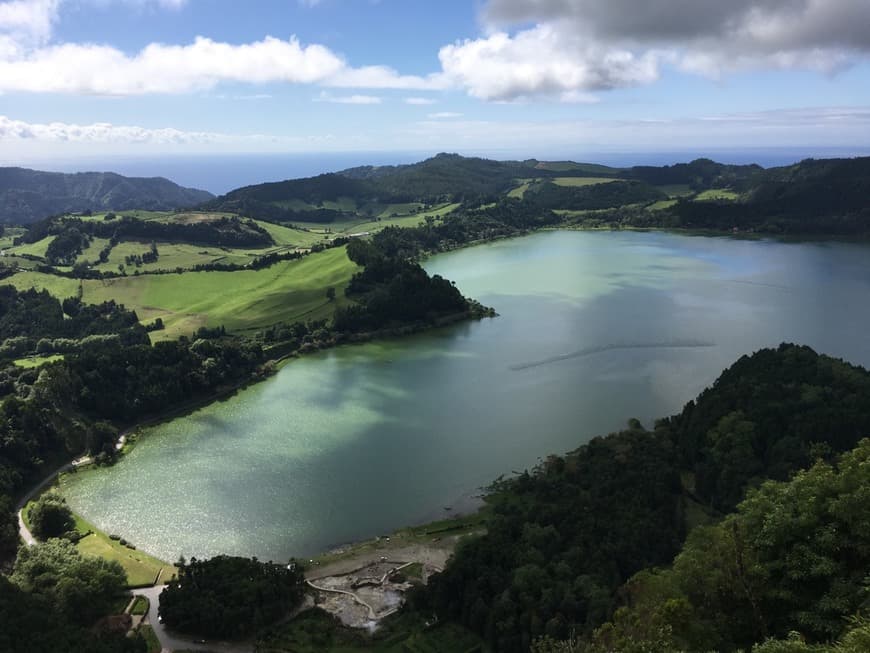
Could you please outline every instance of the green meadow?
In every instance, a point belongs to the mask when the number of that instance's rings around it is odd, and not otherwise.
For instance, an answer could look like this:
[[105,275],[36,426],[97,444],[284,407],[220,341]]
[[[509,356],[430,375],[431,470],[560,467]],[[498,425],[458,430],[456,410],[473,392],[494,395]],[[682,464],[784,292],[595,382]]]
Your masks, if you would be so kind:
[[739,198],[739,194],[733,191],[724,189],[709,189],[711,190],[706,190],[698,194],[695,198],[696,201],[734,201]]
[[[81,283],[83,301],[93,303],[114,300],[136,311],[141,321],[148,323],[160,316],[167,328],[152,334],[152,339],[167,339],[190,334],[202,326],[225,326],[228,330],[237,332],[261,328],[283,321],[330,318],[335,308],[346,303],[343,291],[357,266],[348,259],[344,247],[334,248],[296,260],[284,261],[262,270],[245,270],[230,272],[188,272],[154,275],[134,275],[104,280],[85,280]],[[79,280],[23,270],[7,280],[20,289],[34,287],[47,290],[59,299],[77,295]],[[336,299],[330,303],[325,296],[328,287],[336,288]]]
[[558,177],[551,180],[557,185],[568,187],[581,187],[609,183],[623,180],[610,177]]

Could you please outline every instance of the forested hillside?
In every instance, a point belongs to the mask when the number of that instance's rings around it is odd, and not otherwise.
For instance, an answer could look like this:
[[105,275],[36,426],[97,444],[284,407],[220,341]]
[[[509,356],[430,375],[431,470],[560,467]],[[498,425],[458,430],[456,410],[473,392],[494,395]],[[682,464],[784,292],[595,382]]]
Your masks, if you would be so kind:
[[106,172],[87,172],[71,174],[39,171],[21,168],[0,168],[0,222],[27,224],[55,214],[107,210],[126,210],[130,209],[165,210],[189,207],[206,201],[213,196],[206,191],[181,187],[165,178],[132,178]]
[[[784,345],[742,358],[677,416],[658,421],[650,431],[633,421],[628,430],[597,439],[566,456],[552,456],[532,472],[495,483],[490,500],[492,512],[487,534],[460,547],[446,569],[415,602],[415,610],[433,610],[441,619],[456,620],[480,634],[496,651],[525,651],[542,638],[550,638],[550,650],[582,651],[733,650],[796,630],[813,642],[831,642],[847,632],[848,618],[867,605],[866,582],[870,551],[866,496],[870,483],[870,432],[870,372],[795,345]],[[572,637],[580,637],[573,650],[555,645]],[[651,571],[673,563],[672,571]]]
[[281,222],[331,224],[356,219],[381,219],[386,216],[413,215],[438,204],[459,203],[458,212],[465,217],[495,204],[526,213],[525,222],[532,222],[541,215],[555,210],[565,225],[655,227],[770,233],[818,234],[861,234],[869,232],[868,217],[868,158],[809,160],[790,166],[766,170],[757,165],[729,165],[706,159],[666,166],[641,166],[618,168],[569,162],[497,161],[443,153],[415,164],[398,166],[365,166],[310,178],[244,187],[208,202],[203,208]]

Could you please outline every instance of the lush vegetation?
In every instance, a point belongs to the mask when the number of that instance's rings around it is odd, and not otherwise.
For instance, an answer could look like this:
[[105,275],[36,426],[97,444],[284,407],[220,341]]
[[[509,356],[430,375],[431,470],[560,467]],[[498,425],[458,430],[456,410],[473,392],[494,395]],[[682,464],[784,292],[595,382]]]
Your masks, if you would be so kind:
[[167,626],[182,632],[212,637],[242,638],[249,635],[286,615],[302,599],[304,578],[301,567],[292,562],[288,564],[263,563],[253,559],[225,556],[218,556],[208,560],[178,561],[178,578],[170,582],[160,597],[159,613]]
[[[798,346],[786,345],[742,358],[678,416],[658,421],[651,432],[634,422],[627,431],[596,439],[567,456],[549,458],[534,471],[494,484],[487,534],[460,546],[444,573],[432,579],[428,591],[413,598],[414,607],[463,624],[479,633],[495,651],[523,651],[541,637],[564,642],[574,633],[582,637],[577,646],[593,646],[588,639],[626,600],[631,609],[617,612],[614,625],[598,630],[594,640],[606,650],[731,650],[797,630],[813,641],[828,642],[845,633],[846,619],[864,605],[870,539],[864,507],[857,505],[870,487],[870,442],[861,442],[870,418],[870,373]],[[819,463],[790,482],[770,480],[741,504],[738,512],[716,525],[694,529],[670,572],[641,571],[671,564],[693,522],[712,521],[741,501],[746,490],[771,477],[786,479],[815,460]],[[630,648],[639,637],[646,648]],[[654,642],[672,637],[662,649]]]
[[[442,154],[416,164],[404,166],[361,167],[318,177],[245,187],[206,204],[208,208],[286,222],[334,222],[378,214],[386,203],[416,203],[459,202],[464,206],[451,221],[451,241],[459,243],[505,235],[505,224],[526,229],[555,211],[567,216],[551,222],[612,227],[631,226],[806,234],[866,234],[868,230],[868,159],[806,161],[790,166],[765,170],[756,165],[727,165],[705,159],[669,166],[638,166],[620,169],[563,162],[552,164],[535,161],[495,161]],[[488,218],[502,224],[481,224]],[[519,214],[506,221],[504,213]],[[500,207],[494,212],[489,210],[494,202]]]
[[139,637],[125,638],[125,633],[112,630],[103,618],[113,613],[119,596],[123,593],[126,578],[117,563],[80,555],[73,544],[63,539],[51,539],[44,544],[21,548],[10,577],[0,576],[0,650],[16,653],[52,653],[58,651],[92,651],[96,653],[145,653],[145,642]]
[[71,510],[62,496],[56,492],[45,492],[27,508],[27,517],[30,529],[34,536],[43,540],[60,537],[75,529],[75,521]]
[[293,653],[347,653],[353,651],[367,651],[371,653],[480,653],[482,648],[480,639],[466,629],[452,623],[445,623],[432,626],[419,616],[408,612],[392,616],[381,621],[377,630],[372,633],[362,630],[343,627],[336,618],[322,610],[315,608],[306,611],[290,621],[265,631],[258,637],[257,650]]
[[350,242],[347,249],[348,257],[361,266],[362,270],[352,277],[345,292],[358,300],[337,312],[334,319],[335,329],[340,332],[352,332],[371,331],[414,322],[436,322],[440,317],[468,313],[471,307],[469,303],[452,283],[437,275],[431,277],[415,262],[401,256],[390,256],[379,245],[383,241],[379,239],[374,243],[358,240]]
[[76,349],[87,339],[95,340],[94,336],[114,336],[129,344],[148,343],[148,337],[136,314],[111,300],[96,304],[84,304],[78,296],[68,297],[61,302],[45,290],[39,291],[32,289],[19,291],[11,285],[0,286],[0,358],[15,358],[29,354],[67,353]]
[[[752,491],[735,512],[717,524],[694,529],[670,569],[645,571],[631,580],[624,590],[630,598],[629,606],[620,609],[612,622],[598,630],[594,638],[608,650],[623,650],[629,643],[664,638],[670,650],[731,650],[749,647],[770,637],[782,639],[797,631],[807,643],[827,643],[847,635],[850,617],[867,607],[866,583],[870,560],[870,503],[866,500],[870,484],[870,440],[864,440],[833,463],[820,461],[788,482],[769,481]],[[772,643],[762,650],[777,650]]]

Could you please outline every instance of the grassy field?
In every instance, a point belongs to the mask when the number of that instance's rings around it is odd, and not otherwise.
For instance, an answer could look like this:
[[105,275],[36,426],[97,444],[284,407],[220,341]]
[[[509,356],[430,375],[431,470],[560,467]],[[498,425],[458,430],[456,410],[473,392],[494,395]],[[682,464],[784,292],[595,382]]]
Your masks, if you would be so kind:
[[[201,326],[224,326],[231,331],[242,331],[264,327],[282,321],[287,321],[328,318],[345,300],[343,290],[358,267],[347,258],[344,248],[333,248],[298,260],[281,262],[264,270],[246,270],[231,272],[186,272],[179,274],[129,276],[102,280],[84,280],[82,298],[86,303],[99,303],[112,299],[136,311],[143,323],[161,317],[167,329],[151,334],[156,339],[172,338],[191,333]],[[7,281],[20,289],[34,287],[47,290],[53,295],[61,299],[76,295],[80,281],[36,272],[24,271],[11,276]],[[336,289],[336,298],[332,303],[326,300],[326,290],[329,286]]]
[[[383,216],[386,212],[387,216],[397,213],[396,217],[380,217],[380,219],[363,216],[359,216],[344,220],[331,223],[298,223],[311,231],[311,235],[321,239],[325,236],[332,237],[356,233],[369,232],[373,233],[390,226],[416,226],[427,217],[439,218],[459,207],[460,203],[446,203],[427,209],[401,216],[397,211],[384,210],[382,206],[376,207],[379,216]],[[386,206],[411,208],[423,207],[419,204],[404,204],[400,205],[388,205]]]
[[255,258],[258,254],[250,251],[200,245],[157,242],[159,257],[155,263],[145,263],[138,267],[126,264],[125,259],[129,256],[141,256],[150,250],[150,243],[134,241],[126,241],[120,243],[113,248],[107,262],[96,266],[99,271],[118,271],[119,265],[124,265],[128,275],[137,270],[141,272],[160,270],[190,269],[195,266],[218,262],[233,263],[244,266]]
[[14,365],[22,368],[29,369],[40,367],[45,364],[64,359],[64,354],[53,354],[55,355],[39,356],[33,356],[17,359],[13,361]]
[[94,238],[91,242],[88,247],[83,250],[81,254],[77,257],[76,262],[82,262],[87,261],[93,263],[99,262],[99,254],[105,247],[109,245],[109,239],[99,238]]
[[621,181],[621,179],[606,177],[557,177],[551,180],[555,185],[570,187],[581,187]]
[[[113,298],[137,312],[141,320],[149,322],[160,316],[167,328],[163,331],[155,332],[151,336],[167,338],[190,333],[201,326],[224,326],[231,331],[241,331],[268,326],[277,322],[331,317],[335,307],[345,302],[343,291],[356,267],[347,257],[344,248],[335,248],[297,260],[281,262],[266,269],[225,272],[187,272],[180,274],[152,275],[85,282],[83,298],[86,302],[97,303]],[[325,294],[328,287],[336,288],[336,300],[328,303]]]
[[285,247],[308,248],[318,242],[322,242],[323,238],[320,234],[313,233],[307,230],[297,229],[262,221],[256,220],[257,224],[268,232],[272,237],[278,247]]
[[739,198],[739,194],[730,190],[722,189],[711,189],[699,193],[695,198],[696,201],[734,201]]
[[5,250],[13,246],[13,242],[15,238],[26,233],[26,229],[19,227],[13,227],[7,226],[3,229],[3,233],[0,236],[0,250]]
[[521,182],[520,185],[514,188],[507,193],[507,196],[511,198],[522,199],[529,188],[532,180],[518,180]]
[[667,200],[661,200],[654,203],[648,206],[648,210],[652,210],[654,211],[667,209],[677,204],[679,200],[673,199],[669,199]]
[[62,300],[76,295],[79,287],[79,280],[32,271],[22,271],[4,280],[4,283],[13,285],[20,290],[25,290],[32,287],[38,290],[46,290],[52,295]]
[[44,258],[49,244],[51,243],[55,236],[48,236],[34,243],[26,244],[11,248],[6,252],[9,254],[22,254]]
[[484,650],[481,640],[473,633],[458,625],[449,623],[427,628],[424,621],[416,615],[395,615],[382,621],[377,631],[370,635],[366,631],[349,629],[342,626],[326,613],[317,608],[303,613],[291,621],[275,627],[257,643],[261,649],[272,651],[283,651],[295,653],[347,653],[361,651],[376,653],[466,653]]
[[[178,571],[174,566],[153,557],[142,551],[130,549],[111,539],[92,524],[79,515],[74,513],[75,523],[75,530],[82,534],[90,533],[77,542],[77,549],[84,555],[99,557],[119,562],[126,573],[129,587],[137,587],[150,586],[160,582],[168,581]],[[23,518],[29,529],[28,510],[35,501],[31,500],[23,509]],[[57,490],[57,484],[52,487]]]

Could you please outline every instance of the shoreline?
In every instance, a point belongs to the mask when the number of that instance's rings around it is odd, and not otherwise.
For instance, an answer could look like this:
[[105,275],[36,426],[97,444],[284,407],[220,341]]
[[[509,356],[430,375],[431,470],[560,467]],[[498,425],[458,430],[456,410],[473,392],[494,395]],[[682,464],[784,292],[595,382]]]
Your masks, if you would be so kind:
[[[469,313],[449,317],[454,318],[442,323],[424,325],[420,324],[356,335],[340,342],[327,343],[323,346],[304,351],[298,350],[279,355],[262,363],[257,373],[205,396],[190,400],[161,414],[146,418],[121,430],[118,438],[127,438],[120,455],[126,455],[135,445],[139,430],[155,426],[185,416],[219,401],[231,398],[241,390],[267,379],[278,369],[293,359],[335,347],[418,333],[469,319],[481,319]],[[530,230],[512,235],[468,242],[453,249],[430,253],[431,256],[509,238],[518,238],[542,231],[620,231],[660,232],[693,236],[738,238],[744,237],[785,239],[780,235],[721,232],[705,232],[675,229],[590,227],[562,225]],[[28,502],[64,473],[74,468],[73,460],[60,466],[29,489],[15,503],[19,526],[19,533],[25,544],[32,545],[35,540],[24,522],[22,513]],[[317,556],[320,557],[345,553],[350,549],[366,545],[371,539],[335,545]],[[814,238],[813,242],[828,242],[835,237],[825,240]],[[424,520],[420,525],[430,523]]]

